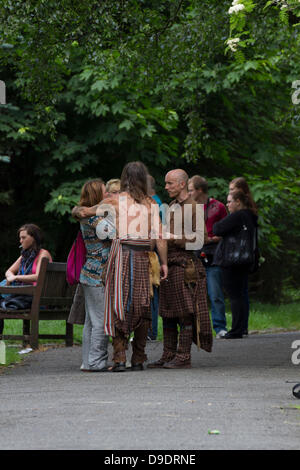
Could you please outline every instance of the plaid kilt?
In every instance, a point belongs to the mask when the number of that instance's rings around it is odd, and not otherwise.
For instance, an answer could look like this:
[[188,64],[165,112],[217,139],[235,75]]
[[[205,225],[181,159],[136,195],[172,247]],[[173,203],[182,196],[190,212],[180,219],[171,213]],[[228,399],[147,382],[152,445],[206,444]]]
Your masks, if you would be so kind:
[[[200,259],[196,258],[192,254],[187,251],[181,250],[174,250],[168,254],[168,282],[164,281],[160,285],[159,308],[159,314],[164,318],[182,318],[192,316],[193,320],[193,341],[197,344],[196,330],[197,318],[200,323],[200,334],[199,332],[200,347],[210,353],[212,349],[212,331],[210,318],[207,303],[207,295],[206,276],[205,269]],[[196,283],[187,285],[184,279],[184,262],[192,258],[196,269]]]
[[[151,312],[150,295],[149,266],[149,261],[148,252],[145,251],[123,250],[122,255],[122,274],[123,304],[125,315],[125,320],[121,321],[114,314],[114,323],[115,327],[126,335],[128,335],[141,325],[142,321],[147,321],[151,322],[152,316]],[[113,269],[113,278],[115,274],[115,266]]]

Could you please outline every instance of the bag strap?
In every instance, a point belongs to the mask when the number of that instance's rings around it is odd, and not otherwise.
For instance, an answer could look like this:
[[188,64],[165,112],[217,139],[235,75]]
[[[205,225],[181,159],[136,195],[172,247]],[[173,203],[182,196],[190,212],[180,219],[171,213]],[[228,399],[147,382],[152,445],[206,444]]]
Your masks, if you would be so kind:
[[77,279],[77,264],[76,260],[77,252],[77,248],[78,236],[80,232],[80,229],[76,237],[74,247],[74,257],[75,273],[75,279]]

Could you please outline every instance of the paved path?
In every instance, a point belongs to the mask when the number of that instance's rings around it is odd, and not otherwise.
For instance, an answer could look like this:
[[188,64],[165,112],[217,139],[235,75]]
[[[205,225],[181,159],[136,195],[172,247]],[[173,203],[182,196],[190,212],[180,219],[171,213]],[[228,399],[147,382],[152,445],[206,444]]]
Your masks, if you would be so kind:
[[[300,438],[300,401],[292,396],[293,382],[300,382],[300,366],[291,364],[292,342],[300,339],[300,332],[279,334],[253,335],[241,340],[216,340],[211,354],[193,349],[193,368],[189,370],[147,370],[139,372],[88,374],[80,372],[81,347],[48,349],[44,352],[31,353],[24,362],[0,375],[0,449],[109,449],[182,450],[221,449],[299,449]],[[163,344],[154,342],[147,345],[148,356],[151,361],[160,358]],[[209,435],[207,430],[219,429],[220,435]]]

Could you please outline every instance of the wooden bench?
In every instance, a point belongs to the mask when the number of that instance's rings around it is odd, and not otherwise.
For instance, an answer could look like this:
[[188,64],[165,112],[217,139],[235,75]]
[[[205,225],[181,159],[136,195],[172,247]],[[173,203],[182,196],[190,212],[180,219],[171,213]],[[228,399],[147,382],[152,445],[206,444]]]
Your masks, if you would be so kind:
[[[23,335],[2,335],[2,339],[7,339],[22,340],[24,344],[30,344],[33,349],[38,349],[39,338],[48,339],[65,339],[66,346],[73,346],[73,325],[67,322],[74,295],[76,289],[76,285],[70,287],[66,281],[66,263],[49,263],[48,258],[42,258],[39,275],[36,285],[0,287],[0,294],[27,294],[33,296],[32,304],[30,309],[22,310],[4,310],[0,308],[0,319],[23,319]],[[65,334],[39,334],[39,320],[66,320],[66,329]]]

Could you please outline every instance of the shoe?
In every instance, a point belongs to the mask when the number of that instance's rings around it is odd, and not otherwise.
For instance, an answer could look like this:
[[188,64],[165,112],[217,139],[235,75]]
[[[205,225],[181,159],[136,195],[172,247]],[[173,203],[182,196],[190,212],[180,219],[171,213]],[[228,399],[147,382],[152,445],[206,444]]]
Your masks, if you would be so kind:
[[175,359],[173,359],[173,360],[163,365],[163,368],[170,369],[189,369],[191,368],[191,364],[190,361],[181,362]]
[[147,341],[151,341],[149,342],[153,341],[156,341],[156,336],[150,335],[147,336]]
[[238,339],[243,338],[243,335],[241,334],[234,334],[229,332],[223,337],[226,339]]
[[148,368],[163,368],[163,366],[165,363],[166,362],[162,359],[160,359],[156,361],[148,364],[147,367]]
[[244,330],[243,333],[244,336],[248,336],[248,329],[246,330]]
[[216,339],[220,339],[224,338],[227,333],[227,331],[225,330],[220,330],[216,335]]
[[139,364],[132,364],[131,369],[133,371],[140,371],[144,370],[143,364],[141,363],[137,363]]
[[82,373],[83,372],[92,372],[90,373],[97,372],[107,372],[109,370],[108,367],[103,367],[105,368],[97,369],[86,369],[82,368],[80,369]]
[[121,372],[126,371],[126,366],[125,362],[121,362],[119,363],[115,363],[112,367],[111,366],[108,370],[112,372]]

